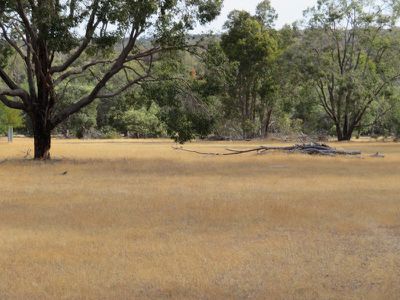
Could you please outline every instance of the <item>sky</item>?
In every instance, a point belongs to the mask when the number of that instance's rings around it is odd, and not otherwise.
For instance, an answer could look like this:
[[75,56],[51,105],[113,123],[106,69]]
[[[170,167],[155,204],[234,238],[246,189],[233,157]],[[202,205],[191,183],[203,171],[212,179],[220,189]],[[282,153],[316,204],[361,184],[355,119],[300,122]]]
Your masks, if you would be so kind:
[[[276,23],[277,28],[281,28],[284,24],[290,24],[297,20],[301,19],[303,15],[303,11],[309,7],[316,4],[317,0],[271,0],[272,5],[276,10],[279,16],[278,20]],[[200,29],[198,29],[200,32],[209,30],[213,30],[215,32],[220,32],[227,18],[227,16],[231,11],[235,9],[242,10],[246,10],[254,14],[257,4],[262,0],[224,0],[224,6],[221,15],[212,23]]]

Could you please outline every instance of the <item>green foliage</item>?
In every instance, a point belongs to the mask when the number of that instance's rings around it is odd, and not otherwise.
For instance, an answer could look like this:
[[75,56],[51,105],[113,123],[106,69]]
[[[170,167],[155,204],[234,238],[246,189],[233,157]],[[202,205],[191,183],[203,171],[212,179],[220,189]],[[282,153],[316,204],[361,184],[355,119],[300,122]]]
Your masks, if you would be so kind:
[[[199,24],[204,24],[213,20],[220,12],[223,0],[61,0],[28,1],[24,0],[1,0],[0,5],[0,68],[0,101],[9,107],[25,111],[27,117],[31,118],[35,142],[35,159],[48,159],[51,145],[51,133],[63,122],[62,132],[67,135],[70,127],[79,138],[97,126],[97,99],[115,98],[146,81],[154,80],[152,72],[156,61],[167,51],[190,50],[196,47],[186,39],[187,33]],[[122,123],[129,123],[128,128],[137,131],[146,131],[153,129],[155,120],[143,110],[132,109],[122,118]],[[15,78],[10,70],[3,70],[10,54],[9,47],[13,48],[16,57],[25,64],[25,78]],[[77,84],[77,78],[82,80],[81,84]],[[72,92],[70,88],[78,88]]]
[[201,93],[204,90],[199,90],[203,83],[201,79],[193,78],[190,77],[190,71],[183,63],[180,53],[172,52],[165,54],[155,67],[157,81],[143,84],[141,96],[148,103],[155,102],[160,109],[160,120],[165,124],[168,135],[177,141],[182,143],[193,139],[196,137],[204,137],[211,133],[214,123],[214,116],[212,110],[212,105],[207,96]]
[[390,122],[391,132],[398,138],[400,138],[400,107],[398,104],[396,108],[392,113],[391,115]]
[[[97,123],[97,108],[98,102],[95,102],[91,105],[86,107],[66,120],[60,127],[60,131],[65,135],[70,134],[79,138],[83,138],[87,136],[91,130],[95,128]],[[72,88],[67,90],[62,94],[63,96],[60,100],[59,105],[56,109],[61,110],[71,104],[91,90],[91,86],[89,82],[81,81],[77,81],[72,83]]]
[[256,10],[256,17],[261,21],[264,26],[268,28],[272,28],[274,25],[274,23],[278,17],[276,11],[272,6],[270,0],[263,0],[257,5]]
[[[365,129],[371,129],[377,132],[382,133],[386,133],[386,135],[392,135],[400,139],[400,90],[398,86],[392,91],[392,93],[389,98],[389,100],[384,107],[380,106],[376,112],[373,115],[372,127]],[[370,131],[366,133],[371,133]]]
[[369,1],[320,0],[316,6],[308,10],[307,14],[309,22],[308,28],[304,33],[299,47],[295,48],[299,68],[305,79],[313,82],[321,105],[336,128],[338,140],[346,140],[350,139],[354,130],[361,125],[371,109],[385,97],[387,91],[391,89],[398,75],[399,66],[396,58],[400,53],[395,41],[398,40],[397,34],[390,31],[393,25],[394,17],[388,10],[375,5]]
[[[225,113],[227,117],[241,124],[241,135],[245,138],[254,137],[267,130],[275,101],[277,80],[276,73],[277,67],[276,63],[279,55],[279,39],[275,31],[271,29],[272,24],[276,17],[275,12],[268,1],[262,1],[257,8],[257,14],[253,16],[244,11],[235,11],[231,12],[225,25],[227,32],[221,36],[220,48],[210,44],[211,59],[206,62],[210,64],[215,63],[215,67],[210,69],[216,75],[206,74],[211,84],[219,84],[219,80],[212,78],[218,76],[225,80],[225,94],[222,98]],[[224,54],[215,54],[219,50]]]
[[170,136],[177,142],[182,144],[193,139],[197,136],[204,138],[210,133],[213,126],[213,121],[205,114],[194,112],[189,112],[181,109],[177,107],[173,108],[165,108],[162,112],[162,118],[167,126],[167,131]]
[[162,136],[165,131],[164,126],[159,118],[160,110],[155,104],[151,104],[151,105],[148,109],[144,107],[137,109],[132,108],[127,111],[123,113],[121,121],[124,123],[126,131],[131,135],[138,137],[157,137]]
[[120,133],[114,128],[110,126],[105,126],[100,129],[101,134],[101,137],[105,139],[116,139],[121,137]]
[[12,109],[9,108],[0,103],[0,133],[4,134],[5,133],[7,132],[9,126],[11,126],[18,129],[22,127],[23,125],[23,119],[20,111]]
[[1,68],[5,68],[7,66],[8,62],[9,59],[13,52],[11,46],[4,42],[0,39],[0,66]]
[[230,61],[238,63],[239,71],[249,75],[251,72],[260,71],[264,64],[274,59],[277,49],[277,45],[276,41],[271,35],[269,31],[265,29],[258,19],[243,11],[233,11],[229,16],[229,18],[225,26],[228,30],[228,33],[223,35],[221,39],[221,46]]

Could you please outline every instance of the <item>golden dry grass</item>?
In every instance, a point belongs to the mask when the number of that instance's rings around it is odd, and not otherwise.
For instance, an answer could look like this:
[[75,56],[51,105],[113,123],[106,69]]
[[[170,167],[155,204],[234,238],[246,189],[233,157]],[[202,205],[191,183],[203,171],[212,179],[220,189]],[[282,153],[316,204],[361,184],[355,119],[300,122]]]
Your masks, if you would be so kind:
[[[0,299],[322,299],[400,299],[400,143],[354,143],[336,145],[340,147],[360,149],[368,153],[383,152],[388,156],[384,159],[334,158],[279,154],[212,157],[172,151],[170,141],[54,141],[53,153],[58,159],[48,163],[22,160],[32,141],[18,138],[12,146],[0,140],[0,159],[7,159],[0,166]],[[206,150],[223,150],[228,143],[195,143],[187,147]],[[234,144],[238,148],[245,148],[250,144]]]

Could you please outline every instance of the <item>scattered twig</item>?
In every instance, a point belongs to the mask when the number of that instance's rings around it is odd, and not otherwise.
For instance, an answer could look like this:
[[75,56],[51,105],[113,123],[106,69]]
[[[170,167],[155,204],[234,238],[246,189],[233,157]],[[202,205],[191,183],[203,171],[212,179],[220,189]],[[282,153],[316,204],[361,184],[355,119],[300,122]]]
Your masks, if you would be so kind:
[[26,158],[30,157],[31,153],[31,149],[28,149],[24,157],[24,159],[28,159]]

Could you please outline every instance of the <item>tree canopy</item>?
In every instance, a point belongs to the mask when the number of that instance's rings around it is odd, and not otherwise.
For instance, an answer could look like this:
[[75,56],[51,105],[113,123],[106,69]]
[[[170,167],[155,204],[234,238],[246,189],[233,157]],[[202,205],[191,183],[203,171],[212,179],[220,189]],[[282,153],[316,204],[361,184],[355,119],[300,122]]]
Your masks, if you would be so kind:
[[[51,131],[71,115],[78,112],[95,100],[113,97],[150,78],[154,59],[158,53],[169,50],[186,49],[192,46],[186,43],[185,33],[198,23],[204,24],[214,19],[218,14],[222,4],[222,0],[170,0],[166,1],[150,0],[137,1],[123,0],[67,0],[63,1],[53,0],[40,1],[30,0],[7,0],[0,3],[0,28],[2,33],[0,43],[0,54],[2,58],[2,65],[14,51],[25,64],[25,80],[15,80],[3,66],[0,67],[0,77],[5,85],[0,92],[0,100],[8,107],[25,111],[31,120],[35,139],[35,157],[45,159],[49,157]],[[73,78],[86,75],[95,78],[89,91],[74,102],[60,110],[57,109],[60,92]],[[120,72],[125,73],[125,80],[111,90],[108,89],[108,83]],[[146,36],[151,38],[151,47],[141,47],[138,43],[139,39]],[[98,66],[96,74],[91,73],[92,68]],[[85,60],[84,64],[77,64],[81,60]]]
[[278,55],[278,38],[275,32],[270,28],[276,16],[268,1],[262,1],[257,8],[257,15],[253,16],[246,12],[242,11],[232,11],[224,27],[228,30],[221,38],[221,47],[227,59],[231,66],[232,73],[232,79],[228,87],[227,108],[227,112],[236,115],[240,121],[244,137],[249,138],[254,137],[260,128],[256,124],[256,118],[262,123],[268,116],[268,111],[265,110],[265,104],[274,83],[271,77],[274,67],[274,63]]
[[315,88],[322,106],[335,125],[338,139],[343,140],[351,139],[353,132],[360,124],[366,113],[373,103],[388,95],[393,85],[400,77],[400,69],[396,62],[399,55],[398,34],[392,32],[392,28],[399,18],[393,7],[383,2],[379,6],[370,1],[356,1],[320,0],[316,6],[307,11],[309,25],[307,36],[301,41],[305,51],[299,52],[300,56],[299,64],[304,75],[314,82]]

